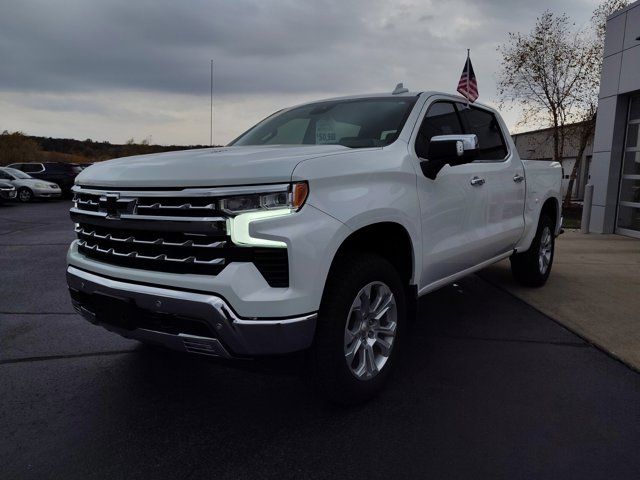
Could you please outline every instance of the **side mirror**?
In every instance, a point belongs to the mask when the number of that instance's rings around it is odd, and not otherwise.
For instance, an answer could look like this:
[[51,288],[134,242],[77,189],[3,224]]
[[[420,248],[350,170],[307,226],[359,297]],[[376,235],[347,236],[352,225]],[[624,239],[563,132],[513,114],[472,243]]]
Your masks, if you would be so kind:
[[432,137],[428,145],[427,156],[428,160],[423,160],[420,165],[424,175],[428,178],[434,180],[439,172],[445,165],[456,166],[469,163],[478,158],[478,140],[476,134],[461,134],[457,135],[441,135]]

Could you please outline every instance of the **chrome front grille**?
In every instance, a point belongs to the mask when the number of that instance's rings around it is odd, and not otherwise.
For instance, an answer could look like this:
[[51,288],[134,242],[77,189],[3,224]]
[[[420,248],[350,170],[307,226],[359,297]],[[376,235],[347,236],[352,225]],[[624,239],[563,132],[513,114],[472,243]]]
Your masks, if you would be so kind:
[[[92,259],[102,262],[132,268],[169,272],[216,275],[231,262],[252,262],[272,287],[288,287],[288,261],[286,248],[247,247],[234,245],[227,231],[227,216],[220,210],[220,189],[187,189],[180,191],[117,191],[83,188],[76,186],[74,190],[74,204],[70,214],[76,225],[77,243],[79,252]],[[223,189],[226,195],[230,189]]]
[[139,238],[139,234],[126,235],[118,238],[117,234],[107,233],[102,234],[98,233],[97,229],[89,227],[88,228],[78,227],[75,230],[79,237],[84,239],[86,238],[116,242],[127,243],[131,243],[135,245],[158,245],[168,247],[178,247],[211,248],[218,248],[225,245],[226,241],[207,242],[207,241],[189,239],[182,241],[168,241],[163,238],[157,238],[146,240]]
[[228,240],[194,234],[174,232],[163,232],[124,230],[115,231],[109,228],[86,224],[79,224],[76,228],[79,248],[103,259],[111,257],[131,260],[130,264],[144,264],[153,266],[152,262],[162,263],[167,262],[187,265],[218,266],[224,266],[226,260],[223,249]]
[[209,260],[200,260],[195,256],[190,256],[182,258],[172,258],[165,254],[151,255],[142,255],[136,251],[120,252],[112,247],[106,248],[101,248],[97,243],[90,244],[84,240],[79,240],[78,245],[83,248],[105,254],[129,258],[148,260],[172,262],[201,264],[214,265],[220,265],[224,264],[224,259],[220,258]]

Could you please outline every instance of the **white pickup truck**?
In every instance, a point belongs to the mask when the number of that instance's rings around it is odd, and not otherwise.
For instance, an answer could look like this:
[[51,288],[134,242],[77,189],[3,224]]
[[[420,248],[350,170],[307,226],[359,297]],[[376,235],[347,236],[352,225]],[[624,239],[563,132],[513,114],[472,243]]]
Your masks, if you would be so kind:
[[404,335],[411,335],[406,321],[421,296],[502,259],[510,258],[513,274],[523,285],[542,286],[548,278],[553,260],[555,238],[561,230],[561,165],[551,161],[521,161],[499,113],[481,104],[468,105],[460,97],[434,92],[397,91],[392,94],[366,95],[320,101],[281,110],[256,125],[224,148],[211,148],[116,159],[91,166],[77,176],[71,213],[77,235],[68,252],[68,283],[74,306],[87,320],[130,338],[196,354],[229,358],[251,358],[304,351],[321,391],[336,402],[357,402],[373,396],[390,374]]

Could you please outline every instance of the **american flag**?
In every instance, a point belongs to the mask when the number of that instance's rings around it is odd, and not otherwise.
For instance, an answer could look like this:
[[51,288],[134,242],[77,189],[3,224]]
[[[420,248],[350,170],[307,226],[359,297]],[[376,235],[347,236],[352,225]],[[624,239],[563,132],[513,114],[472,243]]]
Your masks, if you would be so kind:
[[458,84],[457,91],[471,102],[473,102],[477,99],[479,95],[478,91],[478,87],[476,79],[469,55],[468,55],[463,71]]

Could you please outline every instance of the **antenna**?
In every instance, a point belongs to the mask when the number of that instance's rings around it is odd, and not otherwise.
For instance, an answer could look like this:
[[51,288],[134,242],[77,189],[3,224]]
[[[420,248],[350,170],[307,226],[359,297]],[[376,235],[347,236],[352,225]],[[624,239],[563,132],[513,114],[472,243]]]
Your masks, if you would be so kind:
[[405,93],[406,93],[410,91],[406,88],[405,89],[402,82],[400,83],[398,83],[392,93],[394,95]]
[[210,64],[210,146],[213,146],[213,59],[211,59]]

